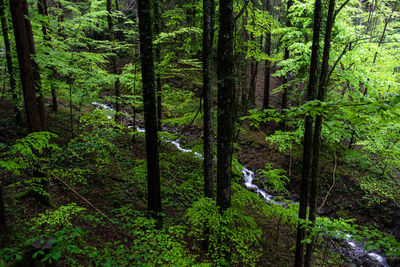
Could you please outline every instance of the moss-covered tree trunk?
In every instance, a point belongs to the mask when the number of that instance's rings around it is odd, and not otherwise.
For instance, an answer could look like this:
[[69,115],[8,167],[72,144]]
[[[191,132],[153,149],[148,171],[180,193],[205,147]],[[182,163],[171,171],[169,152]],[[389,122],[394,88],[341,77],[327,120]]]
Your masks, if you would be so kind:
[[234,26],[233,13],[233,0],[219,0],[219,32],[218,41],[217,64],[218,96],[218,128],[217,132],[218,136],[217,151],[217,204],[222,211],[227,209],[230,205],[231,195],[231,175],[233,127],[234,97],[234,76],[233,43],[233,30]]
[[149,215],[158,221],[158,225],[161,229],[162,223],[162,219],[161,215],[162,209],[160,183],[159,157],[158,148],[158,142],[157,121],[154,76],[153,50],[151,25],[152,25],[150,2],[149,0],[139,0],[138,4],[139,26],[140,52],[142,72],[143,102],[144,106],[144,110],[146,145],[147,169],[148,208]]

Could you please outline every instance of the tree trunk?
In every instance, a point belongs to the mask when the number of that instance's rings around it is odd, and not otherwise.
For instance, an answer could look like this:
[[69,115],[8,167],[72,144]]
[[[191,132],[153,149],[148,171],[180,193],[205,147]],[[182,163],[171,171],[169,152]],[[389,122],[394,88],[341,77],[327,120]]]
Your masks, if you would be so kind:
[[7,68],[9,76],[10,82],[10,94],[11,92],[14,107],[15,117],[16,122],[19,123],[22,119],[22,117],[17,105],[18,101],[18,98],[16,88],[16,83],[15,79],[13,66],[12,62],[11,47],[9,38],[8,33],[8,26],[5,14],[5,7],[4,0],[0,0],[0,14],[1,24],[3,35],[5,45],[6,57]]
[[[288,74],[284,76],[284,81],[283,79],[284,86],[282,94],[281,109],[283,110],[288,108],[288,85],[287,87],[288,79]],[[287,10],[286,23],[286,27],[291,27],[291,24],[289,16],[290,12],[289,11],[291,7],[293,4],[293,0],[288,0],[287,3]],[[290,56],[289,51],[287,45],[285,48],[284,56],[284,60],[288,60]]]
[[3,174],[1,178],[0,193],[0,235],[6,233],[7,224],[6,219],[5,209],[4,196],[4,189],[3,191],[4,185],[4,176]]
[[243,79],[241,85],[242,90],[241,91],[241,105],[243,106],[244,110],[243,114],[246,114],[248,105],[248,77],[247,73],[248,69],[248,61],[247,57],[248,47],[247,42],[248,44],[248,32],[246,28],[248,15],[247,8],[245,8],[243,17],[242,21],[243,27],[242,25],[243,31],[242,30],[243,39],[243,43],[245,43],[243,57],[242,61],[243,65],[242,71]]
[[[115,95],[115,109],[116,113],[115,115],[115,119],[116,123],[121,121],[120,111],[121,113],[120,100],[120,82],[118,77],[114,83]],[[114,31],[113,27],[114,27],[112,18],[111,13],[112,15],[112,0],[107,0],[106,5],[107,13],[108,11],[107,18],[108,26],[109,30],[109,34],[110,42],[114,45],[115,38]],[[112,68],[112,72],[114,75],[118,75],[117,64],[117,57],[118,56],[114,55],[111,58]],[[113,48],[111,52],[116,52]]]
[[152,35],[151,24],[152,26],[150,2],[149,0],[138,0],[139,26],[140,49],[142,72],[142,78],[143,96],[146,142],[147,171],[148,203],[148,211],[149,215],[158,221],[158,227],[162,228],[162,218],[161,214],[162,210],[160,183],[159,158],[158,149],[157,117],[156,110],[156,103],[154,85],[154,71]]
[[[161,60],[160,49],[160,45],[157,44],[155,47],[155,60],[157,65],[156,78],[156,90],[157,110],[158,130],[161,131],[161,126],[162,126],[161,122],[162,116],[162,90],[161,77],[160,68],[159,68]],[[155,18],[154,25],[155,33],[156,35],[160,34],[160,21],[161,17],[159,13],[159,6],[158,1],[154,1],[154,8]]]
[[[54,82],[51,82],[51,86],[52,106],[52,110],[53,112],[57,112],[58,108],[57,98],[55,84],[54,86]],[[47,1],[48,0],[39,0],[38,3],[38,9],[39,13],[43,16],[48,16]],[[43,37],[47,44],[47,46],[51,48],[50,41],[51,39],[49,35],[48,36],[47,26],[43,21],[42,23],[42,29]],[[51,67],[52,73],[54,77],[57,75],[54,67]]]
[[[10,9],[12,17],[15,38],[18,57],[20,71],[20,75],[24,98],[25,108],[29,131],[32,132],[41,131],[45,129],[44,112],[44,107],[43,96],[41,95],[40,84],[40,76],[38,72],[38,66],[31,56],[34,55],[34,46],[31,26],[28,19],[24,19],[27,14],[27,10],[26,1],[22,0],[17,0],[13,1],[10,1]],[[37,93],[39,93],[39,97],[37,97]]]
[[[310,116],[306,116],[305,121],[305,129],[303,145],[302,173],[301,180],[300,204],[299,207],[299,219],[306,219],[308,192],[308,186],[312,152],[311,148],[312,142],[312,132],[313,118]],[[319,35],[321,24],[321,0],[315,0],[314,16],[313,35],[312,51],[310,67],[309,81],[307,91],[307,101],[312,101],[315,97],[315,90],[317,79],[318,61],[319,39]],[[303,226],[299,224],[298,227],[296,243],[295,264],[296,267],[301,267],[303,260],[303,244],[300,242],[304,239],[305,231]]]
[[[271,63],[269,60],[265,60],[264,77],[264,86],[263,105],[263,109],[269,109],[270,86]],[[265,52],[267,56],[271,56],[271,34],[270,30],[266,33],[265,42]],[[272,12],[270,0],[265,0],[265,7],[267,11],[271,14]]]
[[32,62],[34,82],[35,91],[37,96],[37,103],[38,103],[40,119],[42,131],[47,130],[47,122],[46,111],[44,102],[44,98],[41,86],[40,70],[38,65],[34,58],[36,52],[33,34],[31,23],[29,18],[29,14],[27,1],[23,0],[23,9],[25,16],[24,16],[26,32],[29,45],[29,49],[30,57]]
[[206,197],[212,198],[214,197],[213,162],[213,94],[212,90],[213,72],[213,62],[212,49],[214,34],[214,15],[215,13],[214,0],[203,0],[203,86],[204,108],[204,151],[204,160],[203,164],[204,172],[204,193]]
[[218,91],[218,123],[217,166],[217,204],[223,212],[230,206],[231,194],[231,174],[232,152],[233,122],[234,98],[234,81],[233,72],[234,68],[233,55],[233,30],[234,26],[233,19],[233,0],[220,0],[219,3],[219,24],[220,26],[218,40],[217,69]]
[[[321,139],[322,121],[323,123],[322,115],[317,115],[314,128],[313,147],[312,155],[311,178],[310,195],[309,206],[310,206],[308,219],[314,224],[316,217],[317,200],[319,185],[320,155]],[[331,36],[334,20],[335,0],[330,0],[329,3],[328,14],[325,33],[324,48],[321,70],[318,93],[318,101],[324,101],[325,99],[328,73],[329,73],[329,64],[331,41]],[[311,266],[312,256],[315,238],[313,238],[311,242],[306,246],[305,265],[306,267]]]

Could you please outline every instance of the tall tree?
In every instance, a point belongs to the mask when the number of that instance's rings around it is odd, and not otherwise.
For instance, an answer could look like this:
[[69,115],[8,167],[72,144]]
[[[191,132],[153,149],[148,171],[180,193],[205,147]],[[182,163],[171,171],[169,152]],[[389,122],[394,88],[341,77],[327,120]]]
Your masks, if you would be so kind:
[[[269,108],[270,85],[271,64],[270,60],[265,60],[264,75],[264,84],[263,105],[263,109],[265,109]],[[265,41],[265,52],[267,56],[271,56],[271,33],[270,29],[266,32]],[[265,0],[265,8],[270,14],[272,10],[271,7],[271,0]]]
[[29,131],[33,132],[45,130],[46,126],[44,105],[43,96],[41,92],[40,75],[38,71],[38,66],[33,57],[35,53],[32,30],[30,22],[28,18],[27,5],[26,0],[16,0],[14,1],[10,1],[10,9],[12,17],[15,38],[19,64],[20,72],[20,77],[23,91],[26,114]]
[[158,152],[158,142],[157,121],[154,76],[153,48],[152,39],[152,31],[151,27],[152,23],[151,15],[150,0],[139,0],[138,3],[139,27],[140,51],[143,94],[144,113],[145,125],[147,168],[148,211],[149,215],[158,221],[158,227],[162,228],[162,218],[160,213],[162,212],[162,206],[160,184],[159,155]]
[[[114,29],[114,25],[112,15],[112,0],[107,0],[106,4],[107,14],[107,18],[109,34],[110,41],[112,44],[113,47],[114,45],[115,38]],[[120,113],[121,109],[120,104],[120,81],[118,77],[117,77],[114,83],[115,97],[115,110],[116,112],[115,119],[118,123],[120,120]],[[117,56],[113,55],[111,58],[112,70],[113,75],[118,75],[117,64]],[[112,52],[116,52],[113,48]]]
[[[315,120],[313,141],[312,148],[312,155],[311,178],[309,206],[310,206],[308,218],[313,224],[316,218],[316,211],[319,181],[319,174],[321,138],[322,122],[323,122],[322,115],[317,115]],[[329,4],[327,20],[325,32],[323,57],[319,79],[318,95],[317,99],[324,102],[326,93],[327,79],[329,71],[329,63],[331,43],[331,35],[334,22],[334,18],[335,0],[330,0]],[[311,266],[312,255],[314,242],[314,238],[306,247],[305,266]]]
[[[288,108],[288,85],[287,87],[288,79],[288,74],[284,76],[283,83],[284,85],[282,94],[281,105],[282,110]],[[291,8],[293,4],[293,0],[288,0],[287,2],[287,6],[286,23],[286,27],[291,27],[290,14],[290,8]],[[288,47],[286,45],[284,55],[284,60],[288,60],[290,55]]]
[[[58,104],[57,100],[56,89],[54,82],[51,82],[51,86],[52,104],[52,110],[53,112],[57,112],[58,108]],[[38,7],[39,15],[40,13],[43,17],[48,17],[48,13],[47,0],[39,0],[38,3]],[[46,22],[42,20],[42,29],[43,37],[47,44],[46,45],[50,47],[50,36],[48,33],[48,26]],[[54,67],[52,67],[51,70],[53,75],[56,76],[56,71]]]
[[4,196],[3,192],[4,182],[4,176],[3,174],[1,178],[0,191],[0,235],[6,233],[7,223],[5,211]]
[[[254,58],[250,58],[250,85],[248,97],[248,104],[250,108],[254,108],[256,105],[256,80],[258,71],[258,67],[259,61]],[[251,23],[254,28],[255,26],[255,17],[256,1],[252,0],[251,1],[252,5],[251,6]],[[250,36],[250,40],[253,44],[253,46],[256,42],[256,39],[254,34],[251,30]]]
[[[308,189],[312,150],[311,148],[312,144],[312,131],[313,119],[311,115],[307,115],[305,119],[305,128],[303,144],[303,157],[302,162],[301,185],[299,212],[299,219],[306,219],[306,215],[308,198]],[[309,81],[307,91],[307,101],[311,101],[315,99],[315,90],[317,81],[318,61],[318,56],[321,21],[321,0],[315,0],[314,14],[313,31],[312,52],[310,66]],[[302,266],[303,258],[303,243],[301,242],[304,238],[305,234],[305,228],[299,223],[298,227],[296,243],[295,262],[295,266]]]
[[214,0],[203,0],[203,86],[204,108],[204,143],[204,161],[203,165],[204,171],[204,192],[206,197],[213,198],[214,194],[213,167],[214,166],[213,159],[213,94],[212,90],[213,70],[213,57],[212,49],[214,34],[214,15],[215,13]]
[[[155,60],[158,67],[156,73],[156,92],[157,108],[158,130],[161,131],[162,107],[162,90],[161,77],[160,68],[159,68],[161,60],[161,55],[160,46],[158,43],[155,47]],[[155,34],[157,35],[161,33],[160,24],[161,16],[159,12],[159,5],[158,1],[154,1],[153,4],[155,17],[154,15],[154,26]]]
[[12,61],[10,39],[9,41],[8,30],[9,30],[7,21],[6,17],[4,0],[0,0],[0,16],[4,42],[5,45],[6,57],[7,68],[9,76],[10,84],[10,93],[11,93],[14,106],[16,123],[17,122],[18,124],[21,120],[21,114],[19,110],[17,105],[18,99],[16,88],[16,83]]
[[233,0],[219,0],[219,33],[218,40],[217,63],[218,97],[218,109],[217,116],[218,122],[217,136],[218,134],[217,153],[217,205],[220,207],[221,211],[225,210],[229,207],[231,198],[231,173],[232,153],[233,125],[234,99],[234,81],[233,72],[234,68],[233,51],[233,30],[234,26],[233,13]]

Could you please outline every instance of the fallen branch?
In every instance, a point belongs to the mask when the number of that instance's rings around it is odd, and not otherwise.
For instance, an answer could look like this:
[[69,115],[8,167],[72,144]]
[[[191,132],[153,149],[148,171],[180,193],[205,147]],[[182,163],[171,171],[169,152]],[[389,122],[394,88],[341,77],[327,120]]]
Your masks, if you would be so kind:
[[335,152],[334,157],[335,163],[332,177],[333,181],[333,182],[326,195],[322,203],[319,208],[319,210],[322,208],[326,201],[328,196],[335,185],[335,175],[337,167],[337,157]]
[[107,215],[103,212],[97,208],[88,200],[81,195],[69,185],[64,181],[58,177],[54,174],[52,174],[54,178],[55,178],[64,185],[71,191],[81,199],[88,204],[88,205],[101,214],[106,218],[111,221]]

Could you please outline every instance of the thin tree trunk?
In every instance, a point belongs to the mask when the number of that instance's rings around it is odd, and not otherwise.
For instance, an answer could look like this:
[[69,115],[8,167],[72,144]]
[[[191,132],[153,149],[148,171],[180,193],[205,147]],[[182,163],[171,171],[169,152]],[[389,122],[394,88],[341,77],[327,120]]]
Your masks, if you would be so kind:
[[248,44],[248,32],[246,28],[248,15],[247,8],[245,8],[244,11],[245,16],[244,14],[242,21],[243,27],[243,42],[246,44],[244,48],[243,61],[243,65],[242,72],[243,78],[241,86],[242,87],[241,94],[241,103],[244,108],[245,109],[243,113],[246,114],[248,105],[248,78],[247,74],[248,62],[247,56],[248,48],[247,42]]
[[[162,126],[161,122],[162,116],[162,87],[161,80],[160,67],[161,60],[160,49],[160,45],[156,45],[155,48],[155,60],[157,65],[156,78],[156,90],[157,110],[158,130],[161,131],[161,126]],[[158,1],[154,1],[153,3],[155,16],[154,26],[155,32],[156,35],[160,34],[160,21],[161,17],[159,13],[159,6]]]
[[[288,74],[284,76],[284,81],[283,79],[284,86],[282,94],[281,109],[283,110],[288,108],[288,85],[287,87],[288,79]],[[286,27],[291,27],[291,24],[289,16],[290,12],[289,11],[291,7],[293,4],[293,0],[288,0],[287,3],[287,10],[286,23]],[[288,60],[290,56],[290,55],[287,45],[285,48],[284,56],[284,60]]]
[[203,164],[204,172],[204,193],[206,197],[212,198],[214,197],[213,160],[213,94],[212,90],[213,72],[213,62],[212,49],[214,34],[214,17],[215,11],[214,0],[203,0],[203,85],[204,107],[204,160]]
[[[116,123],[121,121],[120,110],[121,112],[120,101],[120,82],[119,78],[117,78],[114,83],[115,97],[115,119]],[[109,33],[110,42],[114,45],[115,38],[113,26],[114,28],[114,26],[112,18],[112,0],[107,0],[106,4],[106,8],[108,13],[107,18]],[[117,64],[117,57],[118,56],[114,55],[111,57],[112,71],[113,75],[118,75]],[[116,52],[113,48],[111,52]]]
[[6,232],[7,225],[6,218],[5,210],[4,195],[4,175],[1,175],[0,195],[0,234],[5,234]]
[[14,1],[10,1],[10,9],[12,17],[15,38],[18,57],[20,71],[20,75],[23,92],[28,128],[30,132],[35,132],[44,130],[42,121],[43,113],[42,115],[43,110],[41,106],[43,104],[36,95],[38,87],[41,82],[37,80],[38,72],[33,69],[37,66],[31,56],[35,51],[31,52],[32,40],[33,40],[32,31],[27,29],[30,25],[29,20],[26,24],[25,17],[27,15],[25,12],[24,3],[26,6],[26,1],[22,0],[16,0]]
[[[56,91],[56,88],[53,81],[51,81],[51,86],[52,106],[52,111],[57,113],[58,107]],[[48,16],[47,0],[39,0],[38,3],[38,9],[39,13],[43,16]],[[42,29],[43,37],[46,42],[48,47],[51,48],[50,42],[51,38],[48,34],[47,26],[46,23],[42,22]],[[51,67],[52,73],[55,78],[56,75],[56,71],[54,67]]]
[[[387,19],[385,23],[384,28],[382,32],[382,34],[379,41],[378,46],[379,47],[381,46],[384,40],[387,29],[387,27],[390,22],[394,12],[396,9],[398,1],[396,1],[393,8],[391,13]],[[374,55],[373,64],[375,64],[378,52],[377,50]]]
[[230,206],[231,194],[231,179],[232,149],[233,127],[234,93],[234,81],[233,72],[234,68],[233,55],[233,30],[234,26],[233,19],[233,0],[220,0],[219,3],[219,24],[220,26],[218,40],[217,69],[218,91],[218,133],[217,154],[217,204],[223,212]]
[[70,125],[71,137],[73,140],[74,136],[74,131],[73,114],[72,97],[72,83],[70,83],[69,86],[69,105]]
[[149,215],[158,221],[158,227],[162,228],[162,218],[161,214],[162,210],[160,183],[159,158],[158,149],[157,117],[156,110],[156,103],[154,85],[154,71],[152,35],[151,24],[152,26],[150,2],[149,0],[138,0],[139,25],[140,47],[142,74],[143,97],[146,141],[147,170],[148,204],[148,211]]
[[[323,122],[322,115],[317,115],[314,128],[313,147],[312,155],[311,178],[310,195],[309,206],[310,206],[308,219],[312,222],[313,226],[316,218],[317,199],[319,186],[320,155],[322,122]],[[329,3],[328,14],[325,33],[324,48],[321,71],[318,92],[318,100],[323,101],[325,100],[328,72],[329,74],[329,64],[331,41],[331,36],[334,20],[335,0],[330,0]],[[305,267],[311,266],[312,256],[315,239],[314,237],[311,242],[306,246]]]
[[[257,63],[253,57],[251,60],[250,58],[251,63],[250,64],[250,84],[248,102],[250,108],[254,108],[255,106],[256,100],[255,102],[256,94],[256,80],[258,69],[258,61]],[[251,23],[254,28],[255,26],[255,21],[254,10],[251,17]],[[250,38],[251,42],[255,42],[256,41],[253,33],[251,31]],[[254,9],[256,8],[254,0],[251,0],[252,4],[252,8]]]
[[5,7],[4,0],[0,0],[0,12],[1,24],[3,35],[5,45],[6,57],[7,68],[9,76],[10,82],[10,94],[11,92],[14,107],[15,117],[16,122],[19,123],[22,119],[22,117],[17,105],[18,101],[18,98],[16,88],[16,83],[15,79],[11,53],[11,47],[9,38],[8,33],[8,27],[6,18],[5,13]]
[[[264,86],[263,105],[263,109],[269,109],[270,86],[271,63],[269,60],[265,60],[264,79]],[[270,30],[266,33],[265,42],[265,51],[266,55],[270,57],[271,55],[271,34]],[[272,12],[270,0],[265,0],[265,7],[267,11],[271,14]]]
[[[310,116],[306,116],[305,121],[305,129],[303,145],[302,173],[301,180],[300,204],[299,207],[299,219],[305,220],[307,216],[306,217],[308,194],[308,186],[312,152],[311,148],[312,142],[312,132],[313,118]],[[307,91],[307,101],[312,101],[315,97],[315,90],[317,79],[318,61],[319,39],[319,35],[321,24],[321,0],[315,0],[314,16],[313,35],[312,52],[310,66],[310,73]],[[296,243],[295,264],[296,267],[301,267],[303,260],[303,249],[304,247],[301,241],[304,239],[305,231],[304,227],[299,223],[298,227]]]

